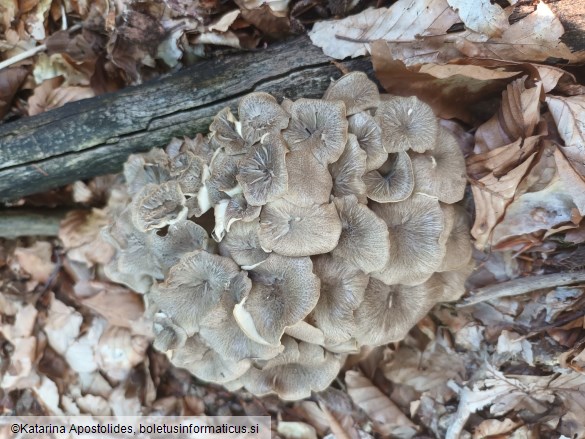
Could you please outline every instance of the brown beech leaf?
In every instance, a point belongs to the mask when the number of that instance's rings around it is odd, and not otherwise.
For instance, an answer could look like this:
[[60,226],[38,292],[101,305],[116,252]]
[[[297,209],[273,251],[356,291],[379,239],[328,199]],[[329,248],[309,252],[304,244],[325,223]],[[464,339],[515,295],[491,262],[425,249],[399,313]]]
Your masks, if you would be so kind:
[[374,429],[381,435],[405,438],[409,438],[414,436],[419,428],[407,417],[401,411],[401,410],[368,379],[363,376],[359,371],[346,371],[345,378],[348,393],[355,404],[363,410],[374,423]]
[[97,294],[82,301],[82,303],[107,319],[110,324],[121,327],[132,328],[134,322],[140,319],[144,312],[144,307],[143,302],[140,296],[122,287],[110,284],[102,283],[95,281],[91,286],[102,290]]
[[499,111],[490,119],[477,129],[475,152],[485,152],[513,142],[517,139],[532,136],[541,118],[540,113],[540,101],[543,96],[542,89],[542,82],[538,82],[530,88],[526,86],[527,78],[523,77],[515,80],[509,84],[502,94],[502,101]]
[[520,196],[507,206],[505,214],[501,222],[493,228],[492,244],[497,244],[516,236],[542,231],[546,231],[562,223],[571,222],[572,211],[575,207],[573,200],[561,178],[554,180],[549,186],[539,192],[528,192]]
[[481,249],[492,242],[492,233],[494,228],[504,215],[508,206],[515,195],[517,186],[525,175],[536,155],[532,154],[521,164],[500,178],[495,177],[493,172],[480,179],[472,182],[472,192],[474,197],[476,208],[476,216],[474,224],[471,230],[471,234],[475,239],[475,244],[476,248]]
[[546,102],[557,126],[560,135],[564,142],[564,146],[560,147],[563,153],[581,176],[585,176],[585,116],[585,94],[578,96],[565,97],[555,96],[547,96]]
[[481,106],[485,106],[485,101],[494,97],[498,97],[510,82],[515,78],[530,71],[537,73],[535,69],[527,65],[521,65],[513,63],[504,64],[498,63],[479,65],[473,60],[461,60],[445,65],[427,65],[408,67],[401,61],[394,58],[388,43],[383,41],[375,41],[372,45],[372,61],[377,78],[388,93],[403,96],[409,96],[414,95],[431,106],[437,116],[446,119],[456,118],[469,123],[481,117]]
[[264,4],[256,9],[242,9],[241,13],[243,18],[248,22],[260,30],[265,35],[270,38],[279,39],[291,34],[291,20],[286,16],[282,16],[275,13],[268,4]]
[[0,70],[0,119],[4,117],[9,111],[13,99],[22,84],[28,73],[28,69],[24,67],[12,67]]

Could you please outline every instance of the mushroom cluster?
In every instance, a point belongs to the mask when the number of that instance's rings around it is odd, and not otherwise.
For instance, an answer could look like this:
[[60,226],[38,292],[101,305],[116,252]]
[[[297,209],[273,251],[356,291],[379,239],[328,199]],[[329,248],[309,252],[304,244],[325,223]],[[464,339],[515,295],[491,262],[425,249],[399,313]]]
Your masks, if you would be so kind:
[[464,291],[463,283],[471,270],[471,248],[466,214],[455,203],[463,198],[466,183],[464,157],[454,137],[440,125],[429,106],[414,97],[380,96],[377,86],[363,73],[353,72],[332,83],[322,99],[277,100],[268,93],[255,92],[240,99],[236,117],[228,107],[216,114],[207,137],[173,141],[165,148],[130,157],[123,170],[132,202],[103,233],[117,252],[106,268],[107,276],[142,293],[154,315],[155,347],[199,378],[235,389],[243,387],[257,395],[275,393],[283,399],[299,399],[326,388],[338,373],[347,354],[357,352],[363,345],[380,345],[399,340],[439,301],[457,299]]

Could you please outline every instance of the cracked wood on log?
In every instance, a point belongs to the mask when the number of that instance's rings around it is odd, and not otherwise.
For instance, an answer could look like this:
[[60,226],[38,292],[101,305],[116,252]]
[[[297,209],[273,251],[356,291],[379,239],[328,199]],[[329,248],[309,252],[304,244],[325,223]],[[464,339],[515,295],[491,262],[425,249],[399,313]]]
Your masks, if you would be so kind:
[[[207,132],[213,116],[227,105],[235,109],[239,97],[254,91],[266,91],[279,98],[320,97],[332,79],[340,77],[342,73],[318,47],[313,46],[307,37],[301,37],[259,50],[231,55],[198,63],[177,73],[134,87],[130,87],[115,93],[75,102],[47,112],[0,126],[0,201],[7,201],[67,184],[77,180],[120,171],[128,155],[166,144],[172,137],[189,136]],[[373,76],[370,62],[366,58],[339,63],[351,70],[362,70]]]

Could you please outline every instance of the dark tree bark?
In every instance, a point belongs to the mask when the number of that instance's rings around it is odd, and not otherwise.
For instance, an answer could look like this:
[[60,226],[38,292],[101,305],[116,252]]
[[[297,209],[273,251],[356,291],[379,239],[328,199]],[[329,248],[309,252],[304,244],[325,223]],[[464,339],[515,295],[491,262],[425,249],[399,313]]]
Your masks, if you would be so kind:
[[[249,53],[240,53],[202,62],[179,72],[139,86],[128,88],[116,93],[72,103],[51,111],[0,126],[0,201],[6,201],[26,195],[45,191],[77,180],[120,171],[124,162],[129,154],[164,145],[174,136],[193,136],[198,133],[206,133],[214,115],[227,105],[234,109],[239,97],[254,91],[266,91],[279,98],[320,97],[332,79],[343,75],[338,67],[305,37],[287,41]],[[361,70],[372,73],[370,61],[359,59],[340,63],[350,70]]]

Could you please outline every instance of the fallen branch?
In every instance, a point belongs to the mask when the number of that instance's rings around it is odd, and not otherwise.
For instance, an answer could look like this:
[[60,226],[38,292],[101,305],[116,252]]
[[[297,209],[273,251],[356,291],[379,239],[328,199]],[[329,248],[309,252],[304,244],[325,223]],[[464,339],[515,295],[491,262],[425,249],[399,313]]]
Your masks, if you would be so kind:
[[13,208],[9,209],[0,210],[0,238],[5,238],[12,239],[23,236],[44,236],[53,237],[58,235],[60,222],[64,218],[68,211],[67,209],[34,209]]
[[542,289],[551,288],[575,283],[585,281],[585,271],[532,276],[516,279],[508,281],[471,291],[469,296],[462,300],[456,307],[464,307],[498,298],[515,296],[524,294]]
[[[0,126],[0,201],[7,201],[98,175],[119,172],[128,155],[167,144],[172,137],[193,136],[207,131],[213,116],[227,105],[235,109],[239,97],[254,91],[266,91],[279,98],[320,97],[332,79],[341,76],[340,70],[306,36],[255,51],[221,57],[201,62],[179,72],[139,86],[126,88],[116,93],[71,103],[57,109]],[[345,69],[372,72],[370,62],[364,58],[340,63]]]

